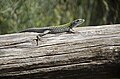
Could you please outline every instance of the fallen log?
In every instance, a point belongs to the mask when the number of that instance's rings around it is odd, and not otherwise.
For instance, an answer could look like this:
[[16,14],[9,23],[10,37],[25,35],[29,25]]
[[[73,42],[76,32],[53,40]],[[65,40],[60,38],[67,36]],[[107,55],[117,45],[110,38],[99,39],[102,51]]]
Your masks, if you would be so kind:
[[15,78],[24,79],[38,79],[42,78],[49,79],[80,79],[78,78],[85,79],[95,79],[106,78],[104,79],[120,78],[119,74],[120,74],[119,69],[120,71],[120,24],[116,24],[114,25],[104,25],[100,26],[80,27],[75,29],[77,32],[74,34],[61,33],[59,34],[50,34],[43,36],[39,42],[39,46],[36,46],[36,42],[32,39],[35,39],[38,33],[16,33],[12,34],[0,35],[0,78],[4,78],[17,79]]

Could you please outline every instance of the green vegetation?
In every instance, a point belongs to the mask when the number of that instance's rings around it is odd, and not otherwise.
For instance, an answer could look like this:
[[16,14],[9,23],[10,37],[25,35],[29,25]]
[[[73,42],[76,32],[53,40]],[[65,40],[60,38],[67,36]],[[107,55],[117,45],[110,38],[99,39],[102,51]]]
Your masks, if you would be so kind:
[[0,34],[2,34],[16,32],[23,29],[33,27],[42,27],[52,25],[57,25],[66,23],[73,20],[74,19],[83,18],[87,21],[83,24],[86,25],[96,25],[109,24],[120,23],[119,16],[120,18],[120,4],[119,6],[120,0],[0,0]]

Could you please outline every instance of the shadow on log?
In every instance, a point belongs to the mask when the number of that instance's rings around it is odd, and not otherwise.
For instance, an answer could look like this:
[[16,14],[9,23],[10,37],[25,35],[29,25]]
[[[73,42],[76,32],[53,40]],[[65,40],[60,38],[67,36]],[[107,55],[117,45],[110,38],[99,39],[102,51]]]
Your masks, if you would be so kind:
[[118,79],[120,78],[119,73],[120,75],[119,69],[120,71],[120,24],[117,24],[113,25],[109,25],[84,27],[80,27],[75,29],[77,32],[74,34],[68,34],[64,33],[56,34],[50,34],[43,36],[39,42],[39,46],[36,46],[36,42],[32,39],[35,39],[37,34],[38,33],[18,33],[12,34],[0,35],[0,79],[29,79]]

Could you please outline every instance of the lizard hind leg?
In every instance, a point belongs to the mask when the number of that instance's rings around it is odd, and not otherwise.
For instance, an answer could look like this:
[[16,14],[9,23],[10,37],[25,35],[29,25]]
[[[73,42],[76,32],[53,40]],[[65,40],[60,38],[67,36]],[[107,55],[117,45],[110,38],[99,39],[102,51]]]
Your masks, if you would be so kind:
[[50,30],[46,30],[42,33],[40,33],[37,35],[41,37],[51,32]]
[[38,42],[41,41],[41,37],[51,32],[49,31],[51,30],[47,30],[42,33],[40,33],[35,37],[37,38],[36,41],[38,47]]

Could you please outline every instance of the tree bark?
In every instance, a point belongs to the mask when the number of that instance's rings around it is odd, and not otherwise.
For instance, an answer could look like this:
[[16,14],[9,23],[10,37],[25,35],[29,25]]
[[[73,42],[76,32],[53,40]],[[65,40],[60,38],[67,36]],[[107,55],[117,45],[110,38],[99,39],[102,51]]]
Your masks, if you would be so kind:
[[120,24],[117,24],[113,25],[93,26],[75,28],[76,33],[72,34],[63,33],[57,34],[50,34],[43,36],[39,42],[39,46],[36,46],[36,41],[33,39],[36,39],[36,35],[39,33],[16,33],[12,34],[0,35],[0,78],[5,78],[17,79],[15,78],[24,79],[38,79],[42,78],[47,79],[80,79],[78,78],[85,79],[97,79],[106,78],[104,79],[120,78],[119,74],[120,74],[119,69],[120,71]]

